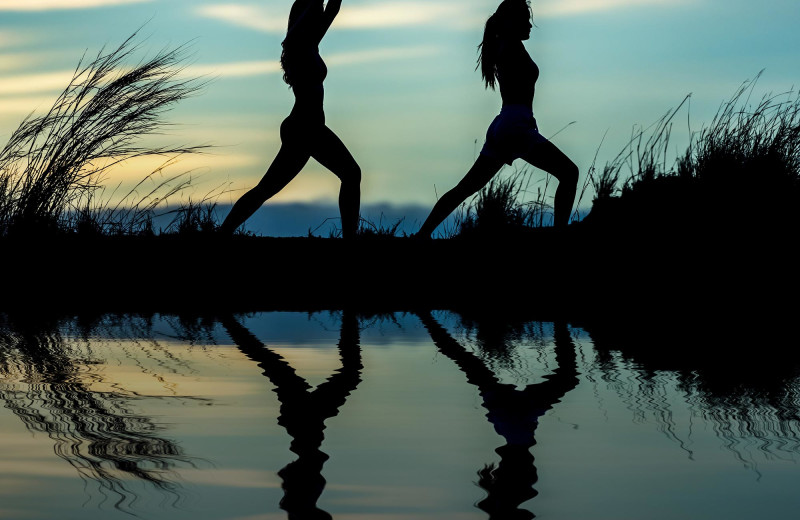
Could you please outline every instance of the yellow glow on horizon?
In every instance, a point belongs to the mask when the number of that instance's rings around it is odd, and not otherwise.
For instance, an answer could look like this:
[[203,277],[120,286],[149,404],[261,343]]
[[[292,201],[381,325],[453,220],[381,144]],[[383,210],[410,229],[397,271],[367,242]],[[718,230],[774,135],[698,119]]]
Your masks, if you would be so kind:
[[[209,169],[225,171],[236,168],[251,167],[255,169],[261,164],[262,159],[256,156],[244,154],[225,154],[205,153],[201,154],[188,154],[172,159],[160,156],[148,156],[131,159],[109,168],[103,179],[103,185],[108,187],[115,186],[121,182],[125,184],[142,180],[152,174],[152,180],[148,181],[148,185],[156,184],[165,179],[187,172],[193,177],[206,178],[206,174]],[[226,179],[220,178],[220,182]]]

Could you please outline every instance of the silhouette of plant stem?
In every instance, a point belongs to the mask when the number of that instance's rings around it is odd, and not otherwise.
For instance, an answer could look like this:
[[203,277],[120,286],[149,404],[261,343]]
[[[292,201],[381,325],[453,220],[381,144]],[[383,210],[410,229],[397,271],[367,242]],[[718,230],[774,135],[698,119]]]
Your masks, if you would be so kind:
[[526,168],[506,177],[495,176],[465,207],[463,214],[459,216],[456,236],[489,235],[497,235],[523,231],[527,229],[542,227],[552,219],[551,206],[545,202],[545,195],[549,186],[550,176],[546,176],[544,186],[536,190],[536,197],[532,200],[524,201],[525,195],[532,192],[530,184],[532,175],[530,169]]
[[171,50],[165,49],[133,66],[127,65],[141,47],[135,41],[137,30],[114,50],[101,49],[88,63],[81,58],[68,84],[45,115],[26,117],[0,152],[0,234],[29,234],[35,231],[57,230],[64,227],[65,216],[85,210],[109,169],[128,159],[156,155],[172,157],[201,151],[205,146],[151,146],[140,143],[141,137],[158,133],[167,126],[162,117],[175,103],[198,92],[205,84],[195,79],[183,79],[183,63],[187,56],[187,47],[183,45]]
[[[641,219],[643,211],[648,213],[647,221],[712,222],[736,209],[737,224],[764,223],[777,224],[798,222],[795,207],[800,198],[800,94],[791,90],[780,94],[768,93],[753,105],[751,100],[760,72],[754,79],[743,83],[729,100],[722,103],[709,126],[691,135],[687,149],[669,162],[668,151],[673,121],[677,113],[688,103],[690,96],[648,128],[634,129],[631,139],[615,158],[606,164],[601,175],[592,179],[595,195],[593,206],[594,218],[619,222],[623,219]],[[627,178],[621,174],[626,165],[628,170]]]

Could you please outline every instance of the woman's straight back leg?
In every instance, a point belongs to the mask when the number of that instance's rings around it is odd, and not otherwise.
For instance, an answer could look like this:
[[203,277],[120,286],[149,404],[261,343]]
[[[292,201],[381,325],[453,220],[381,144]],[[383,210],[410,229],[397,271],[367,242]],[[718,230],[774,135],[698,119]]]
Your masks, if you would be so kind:
[[426,220],[421,227],[417,234],[424,237],[429,237],[436,227],[465,200],[479,191],[494,177],[504,164],[497,159],[481,154],[462,180],[453,188],[446,193],[437,201]]
[[283,189],[302,169],[309,159],[310,155],[304,146],[298,146],[293,139],[288,137],[283,139],[283,143],[277,155],[259,183],[240,198],[236,202],[220,228],[223,233],[231,234],[249,218],[266,201]]

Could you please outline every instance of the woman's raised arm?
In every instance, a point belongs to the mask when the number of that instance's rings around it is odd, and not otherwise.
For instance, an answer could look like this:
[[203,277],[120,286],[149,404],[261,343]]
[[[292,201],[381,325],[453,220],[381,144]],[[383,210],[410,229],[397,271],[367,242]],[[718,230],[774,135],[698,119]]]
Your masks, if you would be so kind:
[[288,27],[285,41],[290,42],[298,42],[317,37],[314,25],[311,19],[315,17],[311,13],[312,5],[317,3],[321,4],[321,0],[295,0],[292,6],[289,21],[289,27]]
[[321,27],[320,39],[324,36],[329,28],[333,22],[339,11],[341,6],[342,0],[329,0],[326,5],[323,15]]

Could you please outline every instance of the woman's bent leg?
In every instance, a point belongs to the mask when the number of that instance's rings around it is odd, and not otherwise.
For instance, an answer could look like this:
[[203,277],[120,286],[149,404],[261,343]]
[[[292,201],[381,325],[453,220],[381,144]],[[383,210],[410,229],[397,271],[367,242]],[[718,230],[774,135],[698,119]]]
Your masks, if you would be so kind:
[[579,171],[575,164],[551,142],[546,141],[531,146],[530,151],[522,157],[527,162],[536,167],[541,169],[555,177],[559,182],[554,199],[554,227],[564,227],[568,225],[577,190]]
[[349,151],[335,133],[326,126],[318,132],[315,143],[311,147],[311,156],[321,164],[335,174],[341,181],[339,196],[339,205],[343,238],[350,238],[355,237],[358,227],[360,207],[360,193],[361,169]]
[[477,160],[462,180],[452,189],[446,193],[437,201],[426,220],[421,227],[417,234],[418,236],[429,237],[439,224],[463,202],[483,188],[500,169],[504,163],[484,155],[479,155]]
[[300,171],[305,165],[309,158],[308,154],[294,147],[284,144],[281,148],[273,162],[257,186],[250,190],[238,199],[224,221],[220,228],[221,233],[233,234],[237,228],[243,224],[263,203],[283,189]]

